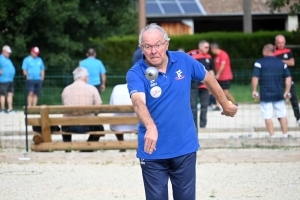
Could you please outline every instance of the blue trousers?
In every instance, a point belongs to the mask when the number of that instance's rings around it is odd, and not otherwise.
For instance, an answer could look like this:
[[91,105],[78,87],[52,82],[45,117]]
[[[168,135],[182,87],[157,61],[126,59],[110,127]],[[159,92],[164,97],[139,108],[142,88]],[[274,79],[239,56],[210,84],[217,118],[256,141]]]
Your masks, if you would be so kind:
[[168,159],[150,160],[144,159],[140,159],[140,163],[141,165],[143,178],[146,197],[146,200],[168,200],[168,183],[169,177],[171,182],[173,191],[173,200],[195,200],[195,196],[196,168],[196,152],[173,158]]

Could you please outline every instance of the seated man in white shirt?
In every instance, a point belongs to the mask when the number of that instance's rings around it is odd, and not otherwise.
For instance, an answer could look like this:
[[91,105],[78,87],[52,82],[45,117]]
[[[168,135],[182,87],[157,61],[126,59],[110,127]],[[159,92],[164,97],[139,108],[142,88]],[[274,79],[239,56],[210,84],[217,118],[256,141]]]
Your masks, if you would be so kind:
[[[132,105],[132,102],[129,95],[127,87],[127,84],[118,84],[120,85],[116,85],[113,90],[110,99],[110,104],[113,105]],[[110,129],[113,131],[129,131],[127,132],[133,131],[137,131],[138,127],[138,124],[127,124],[121,125],[110,125]],[[113,115],[118,116],[136,116],[136,114],[134,113],[116,113]],[[116,134],[118,141],[124,141],[124,135],[122,134]]]

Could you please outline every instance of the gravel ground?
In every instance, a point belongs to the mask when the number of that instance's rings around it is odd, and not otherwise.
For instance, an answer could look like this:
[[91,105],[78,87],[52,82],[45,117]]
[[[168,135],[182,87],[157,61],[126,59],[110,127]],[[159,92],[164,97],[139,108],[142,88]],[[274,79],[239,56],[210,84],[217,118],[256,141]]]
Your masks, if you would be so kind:
[[[46,200],[51,199],[68,200],[97,199],[106,200],[117,199],[140,200],[145,199],[140,166],[137,162],[115,162],[111,159],[104,162],[84,163],[70,163],[66,162],[52,163],[43,162],[37,163],[25,163],[21,164],[13,163],[0,163],[0,195],[2,200],[31,199],[29,200],[41,199]],[[296,200],[300,198],[300,162],[238,163],[199,163],[197,165],[197,199],[218,199],[222,200],[237,199],[241,200],[248,199]]]

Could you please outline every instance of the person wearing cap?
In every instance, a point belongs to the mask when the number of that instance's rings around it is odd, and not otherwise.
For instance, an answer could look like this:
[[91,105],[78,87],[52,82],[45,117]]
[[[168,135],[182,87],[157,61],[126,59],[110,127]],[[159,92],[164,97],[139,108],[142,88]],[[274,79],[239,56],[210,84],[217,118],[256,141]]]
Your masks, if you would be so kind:
[[28,106],[36,106],[38,101],[38,97],[40,94],[41,89],[45,74],[44,69],[44,65],[43,60],[39,57],[38,56],[40,52],[38,47],[33,47],[31,50],[30,55],[26,57],[23,61],[22,68],[24,76],[26,76],[27,81],[28,101]]
[[[2,49],[2,53],[0,56],[0,91],[1,113],[10,113],[14,112],[13,109],[13,102],[14,86],[13,81],[15,74],[15,68],[9,57],[12,52],[11,48],[9,46],[5,45]],[[6,111],[5,106],[5,97],[8,105],[8,109]]]
[[86,56],[88,57],[80,62],[80,66],[86,68],[88,71],[89,75],[88,80],[88,84],[95,86],[99,92],[100,93],[104,91],[106,86],[106,70],[101,60],[97,59],[96,58],[96,51],[92,48],[88,49]]

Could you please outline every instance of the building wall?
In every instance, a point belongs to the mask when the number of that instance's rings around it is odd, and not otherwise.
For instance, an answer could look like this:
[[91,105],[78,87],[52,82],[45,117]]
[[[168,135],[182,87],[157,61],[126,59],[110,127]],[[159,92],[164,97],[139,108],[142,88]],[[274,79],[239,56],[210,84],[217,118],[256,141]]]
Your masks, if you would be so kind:
[[188,34],[193,34],[192,28],[186,25],[181,22],[161,22],[160,25],[161,26],[163,27],[168,34],[168,35],[172,36]]

